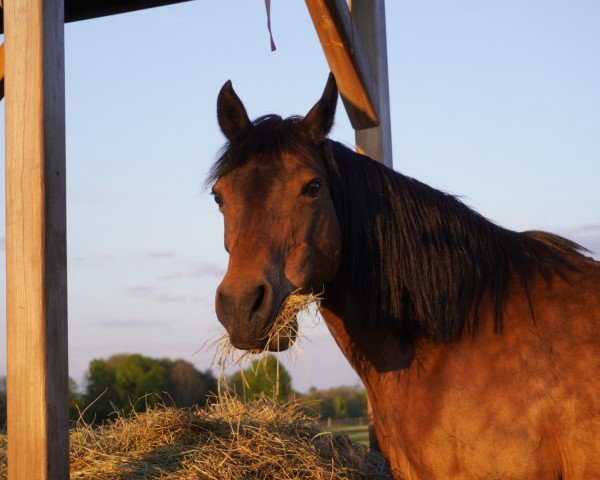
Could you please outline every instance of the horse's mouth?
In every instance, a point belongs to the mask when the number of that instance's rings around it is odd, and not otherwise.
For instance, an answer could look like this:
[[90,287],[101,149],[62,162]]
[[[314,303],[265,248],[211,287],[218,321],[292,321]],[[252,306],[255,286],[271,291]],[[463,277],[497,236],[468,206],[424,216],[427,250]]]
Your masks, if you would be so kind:
[[[242,345],[242,349],[246,350],[250,353],[257,354],[268,351],[273,352],[280,352],[288,350],[296,341],[298,337],[298,325],[297,314],[313,302],[319,303],[322,299],[321,295],[305,294],[301,294],[299,288],[286,296],[278,303],[278,307],[274,308],[268,322],[266,322],[262,333],[255,346]],[[240,348],[237,344],[235,348]]]
[[267,342],[264,349],[271,352],[280,352],[285,351],[291,347],[296,340],[298,333],[298,324],[296,319],[294,317],[293,324],[287,325],[280,327],[278,331],[271,333],[267,339]]
[[298,329],[297,312],[290,310],[289,305],[290,298],[293,296],[293,292],[283,298],[279,303],[278,308],[274,309],[271,322],[271,327],[268,334],[264,338],[264,344],[263,351],[278,352],[287,351],[294,343],[298,334]]

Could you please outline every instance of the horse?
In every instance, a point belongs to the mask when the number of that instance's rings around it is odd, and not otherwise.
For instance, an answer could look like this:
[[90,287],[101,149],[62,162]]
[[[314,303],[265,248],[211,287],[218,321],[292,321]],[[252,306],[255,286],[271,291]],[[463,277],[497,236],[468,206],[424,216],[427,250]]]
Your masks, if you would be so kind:
[[399,173],[326,137],[334,122],[338,91],[332,74],[320,99],[304,117],[267,115],[251,121],[230,80],[223,85],[217,100],[217,121],[227,141],[206,179],[224,220],[224,244],[229,256],[228,268],[215,296],[216,313],[236,349],[285,351],[295,336],[285,335],[275,343],[269,335],[282,304],[292,292],[325,292],[320,311],[338,346],[364,383],[370,402],[376,444],[388,462],[395,479],[600,479],[599,351],[600,337],[600,265],[579,244],[542,231],[515,232],[492,223],[456,198]]

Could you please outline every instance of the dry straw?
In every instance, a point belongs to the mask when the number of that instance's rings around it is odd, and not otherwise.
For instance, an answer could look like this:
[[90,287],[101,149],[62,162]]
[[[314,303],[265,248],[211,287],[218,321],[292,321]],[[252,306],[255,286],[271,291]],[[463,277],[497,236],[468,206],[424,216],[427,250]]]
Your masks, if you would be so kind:
[[[94,480],[190,479],[223,480],[279,480],[391,479],[384,460],[380,455],[350,441],[347,436],[321,433],[314,419],[306,415],[298,405],[278,405],[266,398],[245,404],[234,397],[223,397],[206,408],[184,409],[161,407],[127,417],[119,417],[96,429],[81,423],[71,431],[71,479]],[[6,478],[6,439],[2,436],[0,442],[0,478]]]

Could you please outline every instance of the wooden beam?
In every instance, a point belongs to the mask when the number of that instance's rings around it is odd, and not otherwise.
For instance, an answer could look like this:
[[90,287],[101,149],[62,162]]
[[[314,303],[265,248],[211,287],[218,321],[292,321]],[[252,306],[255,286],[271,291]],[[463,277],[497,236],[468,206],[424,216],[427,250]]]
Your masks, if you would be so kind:
[[[185,2],[190,0],[124,0],[120,1],[116,0],[65,0],[65,22],[71,22],[130,12],[145,9]],[[4,33],[4,26],[0,14],[0,33]]]
[[376,85],[376,99],[379,106],[379,113],[380,125],[364,129],[357,129],[355,134],[357,150],[381,162],[391,168],[393,167],[391,132],[388,72],[385,13],[385,0],[351,0],[351,10],[354,20],[357,34],[361,38],[365,51],[374,74]]
[[354,129],[363,129],[379,125],[378,106],[378,98],[375,79],[371,72],[368,58],[349,11],[348,6],[344,0],[305,0],[318,36],[330,68],[335,75],[342,98],[352,125]]
[[67,480],[69,475],[68,424],[67,304],[65,166],[64,43],[64,0],[11,0],[4,3],[6,78],[6,254],[7,310],[8,478],[12,480]]
[[65,20],[67,23],[77,21],[136,11],[146,9],[171,5],[171,4],[182,3],[190,0],[125,0],[121,1],[109,0],[65,0]]

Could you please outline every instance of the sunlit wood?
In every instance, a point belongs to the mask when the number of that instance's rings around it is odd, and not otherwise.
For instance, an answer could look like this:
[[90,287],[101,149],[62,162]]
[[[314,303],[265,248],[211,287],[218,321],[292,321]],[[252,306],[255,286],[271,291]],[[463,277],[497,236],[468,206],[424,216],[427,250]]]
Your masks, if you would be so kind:
[[335,75],[339,90],[352,125],[354,129],[363,129],[379,125],[377,94],[375,79],[371,71],[367,55],[364,49],[346,2],[342,0],[306,0],[307,6],[330,68]]
[[8,476],[10,480],[67,480],[69,475],[68,428],[67,303],[66,258],[64,52],[64,0],[12,0],[4,5],[5,42],[6,140],[6,253],[7,309]]

